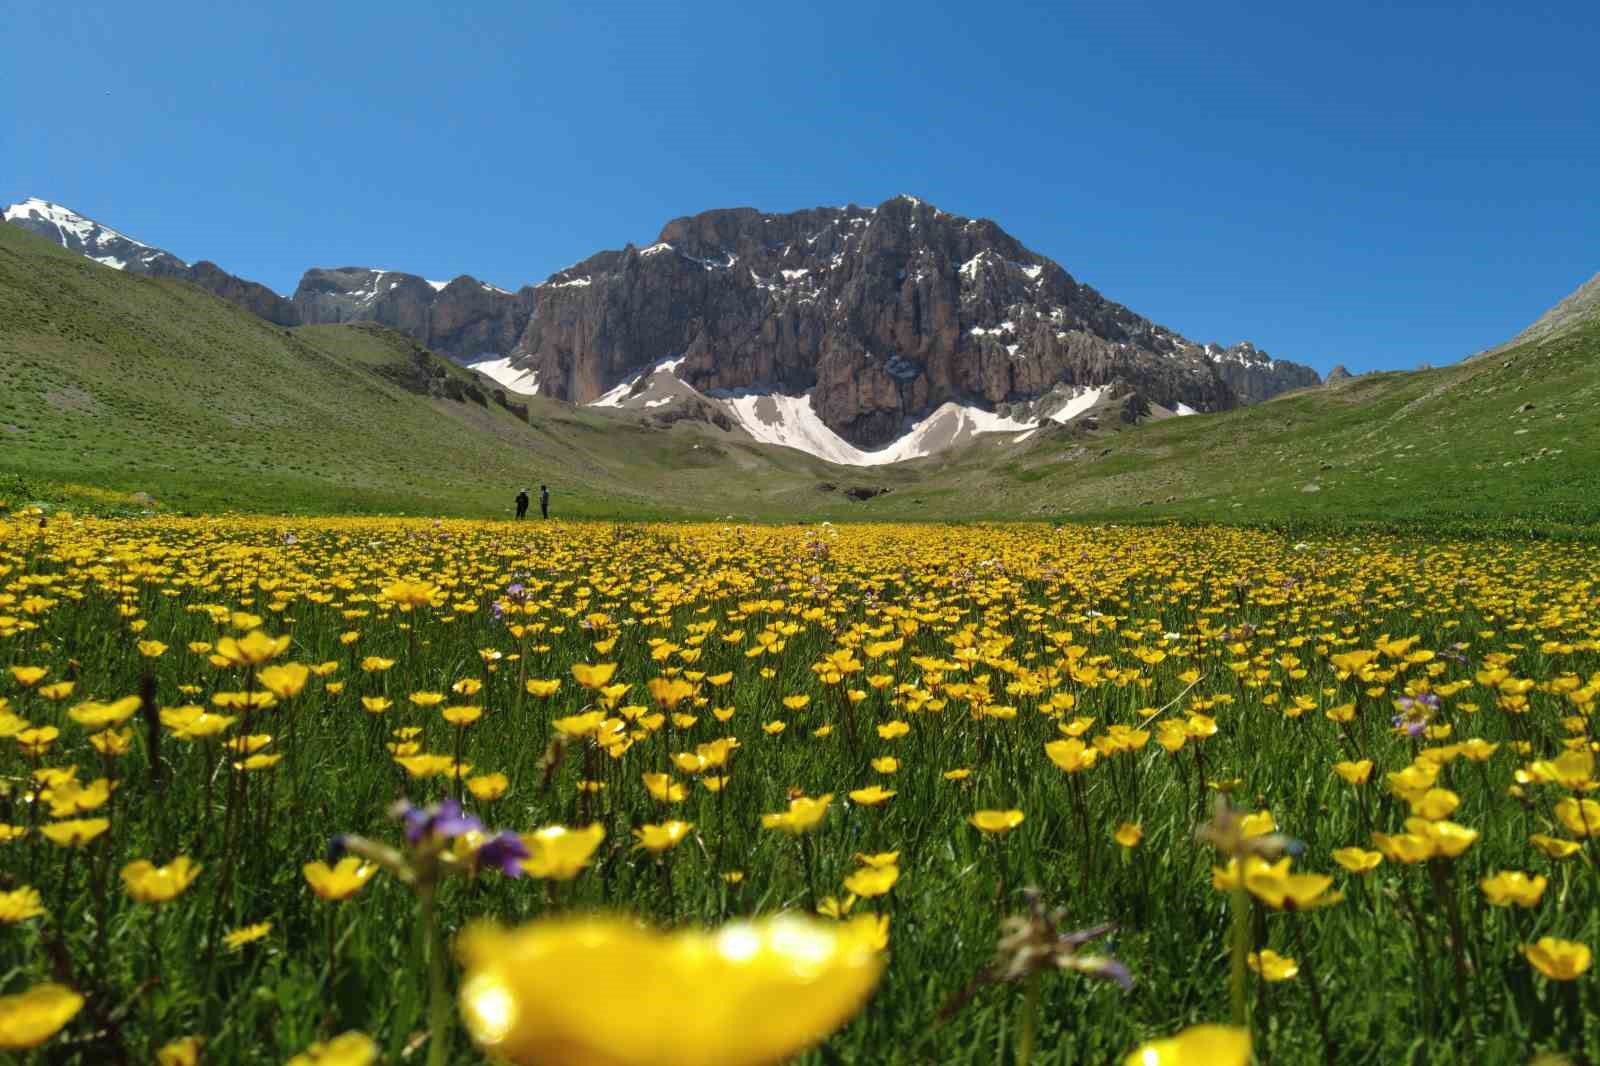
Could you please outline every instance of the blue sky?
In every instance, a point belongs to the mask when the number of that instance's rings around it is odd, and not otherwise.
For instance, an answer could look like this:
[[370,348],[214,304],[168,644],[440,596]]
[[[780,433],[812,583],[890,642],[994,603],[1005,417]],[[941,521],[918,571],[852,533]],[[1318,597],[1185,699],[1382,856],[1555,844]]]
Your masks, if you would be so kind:
[[467,272],[507,288],[536,280],[599,249],[649,241],[670,217],[739,204],[777,211],[914,194],[956,214],[988,217],[1111,298],[1198,341],[1244,340],[1325,371],[1338,361],[1356,370],[1447,362],[1508,337],[1600,268],[1600,26],[1591,0],[1562,3],[942,3],[581,2],[95,4],[13,0],[0,86],[0,198],[50,198],[190,260],[205,258],[287,293],[307,266],[374,265],[441,278]]

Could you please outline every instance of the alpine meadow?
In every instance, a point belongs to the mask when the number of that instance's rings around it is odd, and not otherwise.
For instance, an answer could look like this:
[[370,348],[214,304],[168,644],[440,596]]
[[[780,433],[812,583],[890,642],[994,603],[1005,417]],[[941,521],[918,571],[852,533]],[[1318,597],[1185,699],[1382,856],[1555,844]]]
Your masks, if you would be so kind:
[[9,19],[10,187],[0,191],[0,1063],[61,1066],[1593,1066],[1600,1058],[1600,328],[1594,18],[1573,5],[1468,4],[1444,18],[1407,5],[736,3],[279,5],[260,11],[178,2],[90,11],[26,4]]

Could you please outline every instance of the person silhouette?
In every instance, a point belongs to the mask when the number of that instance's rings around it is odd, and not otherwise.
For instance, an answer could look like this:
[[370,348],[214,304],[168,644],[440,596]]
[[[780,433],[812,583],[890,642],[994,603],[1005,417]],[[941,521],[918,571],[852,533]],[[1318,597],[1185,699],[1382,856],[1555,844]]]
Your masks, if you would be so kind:
[[547,486],[541,483],[540,496],[541,515],[543,519],[548,519],[549,515],[549,502],[550,494]]
[[519,521],[525,518],[528,508],[530,500],[528,490],[525,488],[520,490],[515,499],[516,505],[516,517]]

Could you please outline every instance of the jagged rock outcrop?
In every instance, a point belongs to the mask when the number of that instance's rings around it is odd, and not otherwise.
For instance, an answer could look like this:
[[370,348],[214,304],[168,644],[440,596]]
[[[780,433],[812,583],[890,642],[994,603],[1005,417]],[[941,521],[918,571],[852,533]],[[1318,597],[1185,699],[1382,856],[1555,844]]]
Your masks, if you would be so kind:
[[291,300],[306,325],[369,320],[403,332],[433,349],[460,360],[511,351],[532,313],[535,294],[531,287],[512,294],[463,275],[447,283],[428,281],[417,275],[362,267],[307,270]]
[[1330,370],[1323,383],[1325,385],[1332,385],[1343,381],[1350,380],[1353,376],[1343,364],[1339,364]]
[[1226,348],[1211,344],[1206,346],[1207,353],[1212,359],[1216,372],[1241,404],[1259,403],[1290,390],[1317,386],[1322,382],[1316,371],[1305,366],[1273,358],[1246,341]]
[[538,372],[542,392],[579,403],[591,402],[619,381],[666,357],[682,357],[676,375],[702,392],[747,389],[811,392],[812,405],[826,424],[850,442],[869,448],[897,438],[909,418],[952,399],[994,406],[1030,403],[1058,384],[1089,386],[1120,380],[1162,407],[1218,410],[1320,381],[1315,372],[1241,344],[1229,349],[1199,346],[1101,296],[1046,258],[1031,252],[992,222],[952,216],[912,197],[897,197],[871,209],[853,205],[773,215],[749,209],[720,210],[669,222],[651,246],[603,252],[554,275],[538,289],[534,311],[512,355],[517,366]]

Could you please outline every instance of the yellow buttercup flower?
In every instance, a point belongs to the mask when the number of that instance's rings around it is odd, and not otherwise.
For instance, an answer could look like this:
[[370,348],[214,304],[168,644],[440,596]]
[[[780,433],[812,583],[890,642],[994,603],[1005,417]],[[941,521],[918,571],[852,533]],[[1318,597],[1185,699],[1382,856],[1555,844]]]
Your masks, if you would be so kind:
[[1270,949],[1264,949],[1259,952],[1248,952],[1247,963],[1250,970],[1257,973],[1267,982],[1277,982],[1291,979],[1299,973],[1298,963],[1292,958],[1281,956]]
[[1143,831],[1139,823],[1125,822],[1119,825],[1113,834],[1114,840],[1124,848],[1131,849],[1138,847],[1143,837]]
[[[486,1052],[519,1066],[743,1066],[784,1061],[823,1039],[859,1010],[877,982],[884,962],[865,928],[782,915],[757,922],[739,922],[708,932],[654,933],[623,919],[585,918],[540,922],[512,931],[470,929],[458,944],[466,970],[460,993],[462,1015],[469,1034]],[[619,1013],[617,1003],[634,1005]]]
[[523,864],[524,871],[532,877],[560,881],[571,880],[586,866],[605,836],[605,827],[598,822],[579,829],[571,829],[558,825],[547,826],[528,834],[522,834],[521,838],[530,856]]
[[1557,802],[1554,809],[1557,817],[1572,835],[1583,838],[1600,836],[1600,802],[1593,800],[1568,797]]
[[974,827],[987,834],[1001,835],[1009,832],[1023,822],[1025,816],[1021,810],[979,810],[970,817],[969,821]]
[[1100,752],[1095,748],[1087,745],[1080,739],[1074,738],[1051,741],[1045,745],[1045,751],[1051,762],[1067,773],[1077,773],[1095,766]]
[[273,926],[270,921],[242,927],[224,935],[224,943],[230,952],[239,952],[247,945],[265,938],[270,932]]
[[305,879],[318,897],[327,901],[342,901],[360,891],[378,870],[377,866],[353,856],[344,856],[332,868],[326,862],[318,861],[305,864],[302,868]]
[[256,677],[258,684],[279,699],[287,700],[298,696],[303,690],[310,675],[310,668],[299,662],[265,667],[257,672]]
[[858,870],[845,879],[844,885],[849,892],[861,898],[873,898],[886,894],[898,881],[900,874],[898,867],[893,865],[877,866],[869,866]]
[[48,983],[38,985],[20,994],[0,996],[0,1051],[25,1051],[39,1046],[52,1038],[74,1018],[84,1005],[84,998],[72,989],[60,984]]
[[110,827],[109,819],[102,818],[89,818],[68,820],[49,823],[40,827],[40,833],[53,843],[63,847],[83,847],[105,833]]
[[377,1061],[379,1050],[375,1042],[363,1033],[351,1031],[327,1041],[314,1043],[305,1051],[289,1059],[287,1066],[370,1066]]
[[382,589],[382,598],[398,607],[404,613],[416,608],[433,605],[434,601],[441,598],[440,590],[434,585],[425,581],[410,579],[395,582]]
[[503,772],[476,776],[467,779],[466,785],[473,797],[481,802],[491,802],[502,797],[509,787],[509,778]]
[[48,668],[32,666],[12,666],[9,671],[19,686],[25,689],[32,688],[49,673]]
[[1539,939],[1535,944],[1523,946],[1522,951],[1531,964],[1548,979],[1560,981],[1574,980],[1589,969],[1592,961],[1591,950],[1584,944],[1546,936]]
[[1503,871],[1480,881],[1480,887],[1489,903],[1494,906],[1509,907],[1513,905],[1528,909],[1538,905],[1547,885],[1547,879],[1542,875],[1530,876],[1519,871]]
[[184,892],[199,874],[203,868],[185,856],[179,856],[165,866],[157,866],[147,860],[135,860],[122,868],[121,877],[128,895],[138,902],[157,904],[169,902]]
[[636,848],[642,848],[654,854],[661,854],[677,846],[693,827],[692,823],[675,820],[659,824],[645,824],[632,831],[637,839]]
[[1550,858],[1559,860],[1568,858],[1577,853],[1581,850],[1582,845],[1577,842],[1554,837],[1544,834],[1534,834],[1529,837],[1531,843]]
[[157,1066],[198,1066],[205,1042],[203,1037],[195,1034],[174,1040],[162,1046],[157,1052]]
[[26,886],[7,892],[0,892],[0,924],[16,924],[47,913],[39,893],[36,889]]
[[854,790],[848,793],[850,800],[858,805],[871,807],[881,805],[896,795],[896,790],[888,790],[876,785],[865,788]]
[[795,835],[806,833],[816,828],[825,818],[833,797],[832,792],[818,797],[798,797],[791,800],[787,811],[762,815],[761,823],[764,828],[775,829]]
[[1383,856],[1380,852],[1367,850],[1357,847],[1345,847],[1333,851],[1332,856],[1336,863],[1350,873],[1363,874],[1375,869],[1383,860]]
[[287,634],[274,638],[256,628],[240,639],[229,636],[220,637],[215,647],[214,659],[220,659],[223,666],[248,667],[261,665],[279,656],[288,648],[290,638]]
[[678,803],[686,798],[687,792],[683,784],[673,781],[667,773],[646,773],[641,776],[646,789],[653,799],[663,803]]
[[571,666],[571,672],[574,678],[581,686],[591,689],[598,689],[608,684],[618,668],[618,664],[614,663],[591,664],[585,663],[576,663]]
[[1142,1045],[1125,1060],[1123,1066],[1248,1066],[1251,1058],[1251,1040],[1248,1030],[1229,1026],[1215,1025],[1199,1025],[1187,1029],[1175,1036]]
[[465,728],[479,721],[484,713],[482,707],[470,706],[450,706],[442,709],[440,713],[446,723],[457,728]]

